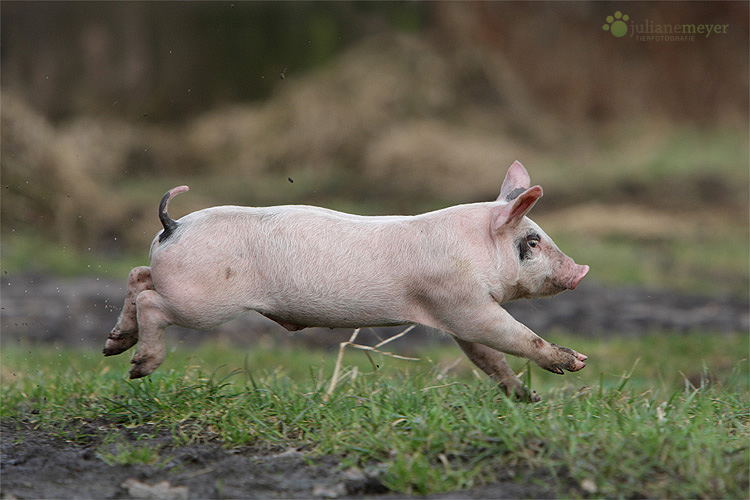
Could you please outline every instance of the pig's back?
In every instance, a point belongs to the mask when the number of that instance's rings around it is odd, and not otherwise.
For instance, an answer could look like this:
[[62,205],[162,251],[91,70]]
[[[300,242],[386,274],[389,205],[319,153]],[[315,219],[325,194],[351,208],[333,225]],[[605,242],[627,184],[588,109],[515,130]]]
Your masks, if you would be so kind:
[[[455,273],[465,282],[477,270],[470,264],[470,243],[474,218],[465,210],[451,209],[418,216],[358,216],[316,207],[290,206],[259,208],[225,206],[202,210],[183,217],[174,233],[162,243],[155,239],[152,255],[152,276],[158,292],[199,296],[209,286],[211,303],[200,306],[230,309],[253,309],[284,323],[301,326],[364,326],[420,322],[415,307],[425,290],[449,286],[456,281]],[[456,262],[468,263],[457,267]]]
[[394,318],[392,312],[409,301],[404,284],[413,280],[413,274],[419,266],[419,230],[414,231],[415,219],[407,216],[369,217],[346,214],[316,207],[292,206],[253,208],[228,206],[211,208],[189,214],[178,221],[178,229],[162,243],[155,240],[151,263],[154,282],[159,293],[181,293],[186,289],[200,290],[210,286],[210,296],[216,303],[257,310],[289,323],[303,326],[326,325],[351,326],[364,319],[371,324],[398,324],[407,321],[406,314]]

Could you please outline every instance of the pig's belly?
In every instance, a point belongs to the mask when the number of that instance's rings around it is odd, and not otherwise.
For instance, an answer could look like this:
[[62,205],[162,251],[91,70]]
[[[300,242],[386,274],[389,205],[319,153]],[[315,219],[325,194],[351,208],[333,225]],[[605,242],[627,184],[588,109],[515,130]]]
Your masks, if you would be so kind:
[[396,326],[411,323],[408,321],[382,317],[367,317],[327,316],[323,316],[319,314],[309,315],[296,315],[278,314],[271,312],[260,312],[266,317],[278,323],[289,331],[295,331],[310,327],[347,328],[373,327],[380,326]]
[[339,298],[335,300],[322,298],[312,299],[291,299],[287,301],[274,300],[275,304],[271,305],[267,303],[261,304],[250,301],[243,303],[232,303],[206,300],[184,303],[172,310],[176,325],[192,329],[203,330],[215,328],[247,312],[255,311],[276,322],[288,330],[295,331],[310,327],[349,328],[380,326],[393,326],[414,323],[408,319],[391,317],[378,306],[368,306],[349,304]]
[[193,307],[189,308],[179,308],[171,312],[174,319],[174,324],[183,327],[198,330],[205,330],[215,328],[245,313],[247,309],[243,307],[216,307],[210,308]]
[[374,326],[392,326],[412,323],[407,305],[409,302],[396,286],[380,283],[374,278],[344,279],[340,276],[330,276],[310,277],[295,283],[291,287],[286,283],[281,287],[278,282],[267,282],[254,290],[246,304],[247,309],[257,311],[292,331],[309,327],[352,328]]

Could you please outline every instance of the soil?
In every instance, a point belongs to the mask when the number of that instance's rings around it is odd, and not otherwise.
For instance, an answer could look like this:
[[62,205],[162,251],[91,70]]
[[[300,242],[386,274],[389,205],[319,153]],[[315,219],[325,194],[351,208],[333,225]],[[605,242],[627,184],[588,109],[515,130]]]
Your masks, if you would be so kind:
[[[391,492],[380,481],[381,469],[377,464],[364,468],[342,468],[336,456],[313,457],[298,449],[276,450],[248,447],[237,449],[227,449],[217,442],[207,442],[173,447],[171,435],[159,434],[146,439],[145,445],[159,447],[159,456],[164,458],[163,463],[155,465],[109,465],[97,455],[104,433],[90,423],[92,436],[84,442],[66,440],[63,436],[41,433],[21,422],[3,422],[0,427],[2,431],[2,498],[62,498],[91,499],[120,498],[151,498],[174,499],[201,498],[364,498],[392,499],[408,497]],[[515,475],[534,476],[517,471],[499,471],[497,482],[467,491],[431,495],[423,498],[548,498],[555,495],[554,490],[514,480]],[[132,429],[122,432],[123,437],[132,439],[144,429]]]
[[[316,457],[301,449],[284,450],[253,447],[229,449],[214,441],[175,446],[169,433],[154,433],[147,428],[119,430],[122,440],[145,439],[148,446],[159,448],[160,463],[149,465],[108,465],[100,455],[105,438],[113,431],[106,422],[78,422],[58,432],[40,431],[22,419],[6,419],[0,422],[2,453],[0,464],[2,499],[25,498],[365,498],[389,499],[406,497],[389,491],[383,484],[378,463],[362,468],[343,468],[336,456]],[[672,332],[707,331],[718,333],[747,332],[750,324],[749,303],[744,299],[690,296],[666,292],[606,287],[595,283],[583,283],[578,290],[547,299],[507,304],[512,314],[537,332],[564,331],[584,336],[617,335],[639,336],[654,331]],[[118,314],[125,293],[124,280],[113,281],[96,278],[61,279],[48,276],[3,276],[1,309],[2,343],[51,344],[99,351]],[[166,342],[194,343],[219,338],[247,347],[268,342],[300,342],[333,347],[352,332],[312,329],[305,334],[285,335],[279,326],[256,314],[249,314],[214,331],[199,333],[173,327]],[[515,470],[499,470],[495,481],[481,487],[424,497],[429,498],[550,498],[573,488],[585,494],[564,472]],[[420,342],[441,340],[434,332],[417,329],[391,347],[398,352],[411,352]],[[385,337],[389,332],[376,329],[368,335]]]

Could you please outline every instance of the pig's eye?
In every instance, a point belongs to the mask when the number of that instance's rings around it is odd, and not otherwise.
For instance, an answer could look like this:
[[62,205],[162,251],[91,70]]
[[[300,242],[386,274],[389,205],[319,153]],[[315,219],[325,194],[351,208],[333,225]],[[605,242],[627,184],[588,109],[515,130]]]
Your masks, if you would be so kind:
[[520,239],[517,244],[518,245],[519,257],[521,261],[528,259],[531,255],[531,249],[537,247],[540,241],[540,237],[536,233],[532,233],[524,238]]

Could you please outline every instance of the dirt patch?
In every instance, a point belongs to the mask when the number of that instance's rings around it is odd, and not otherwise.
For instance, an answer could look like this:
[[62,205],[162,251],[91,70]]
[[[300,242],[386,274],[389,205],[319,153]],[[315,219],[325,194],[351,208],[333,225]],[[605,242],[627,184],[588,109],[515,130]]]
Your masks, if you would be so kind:
[[[137,446],[158,448],[159,465],[110,465],[101,456],[108,446],[103,443],[104,436],[117,432],[123,440],[134,442],[139,430],[125,429],[116,430],[96,423],[79,424],[78,432],[88,432],[87,437],[70,440],[64,436],[42,432],[25,423],[7,420],[0,424],[2,432],[2,498],[76,498],[80,499],[129,498],[368,498],[396,499],[408,496],[389,491],[381,482],[382,468],[376,464],[363,468],[344,468],[336,456],[315,457],[299,449],[275,450],[247,447],[229,450],[216,441],[174,447],[172,437],[166,433],[138,439]],[[548,498],[556,495],[555,490],[537,485],[542,481],[553,486],[557,480],[548,474],[500,470],[497,481],[475,489],[426,496],[420,498]],[[520,482],[515,478],[527,476],[536,480]]]

